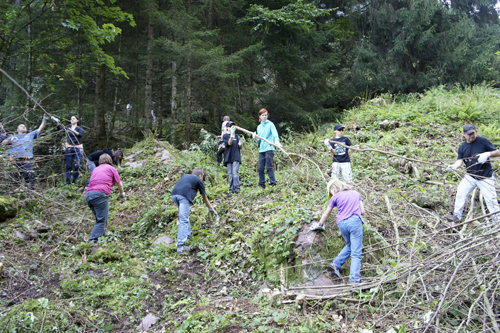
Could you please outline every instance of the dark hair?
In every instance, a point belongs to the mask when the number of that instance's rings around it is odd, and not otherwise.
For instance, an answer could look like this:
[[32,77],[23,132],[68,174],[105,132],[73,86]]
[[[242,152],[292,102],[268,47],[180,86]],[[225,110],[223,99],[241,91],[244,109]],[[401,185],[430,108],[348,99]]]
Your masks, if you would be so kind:
[[123,159],[123,154],[122,150],[116,150],[112,155],[113,162],[115,165],[119,165],[120,164],[120,160]]
[[259,118],[259,122],[261,121],[260,118],[260,117],[263,113],[267,113],[269,117],[269,113],[265,108],[261,108],[263,109],[259,110],[258,116]]
[[204,173],[202,169],[200,168],[195,168],[192,170],[192,174],[196,176],[201,176],[199,175],[203,176]]
[[99,157],[99,165],[106,164],[113,165],[111,156],[105,153]]
[[73,115],[69,118],[74,117],[77,119],[77,124],[81,123],[80,122],[80,118],[76,115]]

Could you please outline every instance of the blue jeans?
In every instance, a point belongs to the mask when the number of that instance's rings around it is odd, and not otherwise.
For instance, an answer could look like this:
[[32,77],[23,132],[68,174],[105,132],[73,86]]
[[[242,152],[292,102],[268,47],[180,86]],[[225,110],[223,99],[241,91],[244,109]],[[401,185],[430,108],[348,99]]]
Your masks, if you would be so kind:
[[179,211],[179,223],[177,241],[177,246],[183,246],[191,236],[191,227],[189,219],[191,203],[184,197],[180,195],[172,195],[172,198],[175,204]]
[[66,174],[66,183],[69,184],[71,183],[71,178],[73,167],[74,169],[72,182],[75,183],[78,177],[81,163],[83,157],[83,153],[82,149],[70,147],[65,149]]
[[108,220],[109,206],[109,196],[103,192],[97,191],[88,191],[86,197],[86,201],[89,207],[92,211],[96,219],[96,222],[91,234],[89,242],[97,241],[99,237],[104,236]]
[[264,174],[265,169],[267,169],[267,173],[271,184],[272,186],[276,184],[276,181],[274,173],[273,164],[274,151],[273,150],[269,150],[269,151],[259,153],[258,167],[259,179],[259,186],[264,187],[265,187],[265,172]]
[[88,159],[87,160],[87,165],[90,173],[92,173],[95,168],[96,168],[96,164],[92,161]]
[[229,192],[231,193],[240,192],[240,186],[239,175],[238,171],[239,171],[240,162],[236,161],[231,163],[226,163],[229,182]]
[[334,260],[333,263],[340,269],[347,259],[351,256],[351,262],[349,279],[349,283],[360,283],[361,258],[362,252],[363,228],[363,224],[361,218],[356,215],[350,217],[341,221],[338,225],[342,235],[346,242],[345,246]]

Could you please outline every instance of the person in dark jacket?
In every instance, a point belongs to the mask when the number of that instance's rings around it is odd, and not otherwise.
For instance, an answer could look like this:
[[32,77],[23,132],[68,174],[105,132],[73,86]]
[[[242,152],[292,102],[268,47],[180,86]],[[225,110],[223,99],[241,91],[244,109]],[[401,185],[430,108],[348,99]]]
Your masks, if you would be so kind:
[[209,211],[211,213],[217,214],[211,205],[206,194],[203,180],[203,169],[195,168],[192,173],[183,175],[173,188],[171,195],[174,202],[179,211],[179,224],[177,240],[177,253],[181,254],[190,250],[185,244],[191,236],[191,227],[189,219],[191,205],[192,205],[198,191],[199,191],[203,198],[203,200]]
[[87,165],[90,172],[91,173],[98,165],[99,167],[99,160],[100,156],[104,154],[108,154],[109,156],[113,156],[113,152],[111,149],[105,148],[101,150],[94,152],[87,156]]
[[240,141],[240,137],[235,133],[236,129],[233,122],[229,121],[226,125],[230,130],[230,134],[224,134],[222,138],[225,144],[226,148],[224,159],[224,164],[227,168],[227,171],[229,183],[229,190],[228,197],[231,197],[235,193],[240,193],[239,168],[241,161],[241,156],[240,149],[244,139]]
[[50,118],[56,123],[58,131],[64,130],[66,135],[65,151],[66,173],[66,183],[68,184],[75,183],[79,175],[80,168],[83,157],[83,150],[82,139],[84,132],[83,128],[79,125],[78,127],[79,119],[76,115],[72,115],[70,119],[71,125],[64,127],[60,125],[59,120],[53,116]]

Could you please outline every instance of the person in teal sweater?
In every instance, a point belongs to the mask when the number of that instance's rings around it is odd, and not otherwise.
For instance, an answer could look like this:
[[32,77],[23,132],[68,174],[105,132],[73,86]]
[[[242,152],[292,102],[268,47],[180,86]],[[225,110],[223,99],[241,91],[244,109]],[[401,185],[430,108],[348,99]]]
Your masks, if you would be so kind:
[[259,185],[261,188],[265,188],[265,168],[267,172],[271,186],[276,186],[276,180],[273,167],[273,162],[275,147],[266,142],[265,140],[257,139],[255,135],[264,138],[270,142],[280,146],[279,137],[275,126],[272,121],[268,121],[269,113],[266,109],[262,109],[258,112],[260,125],[257,128],[257,132],[253,136],[260,145],[258,165],[259,181]]

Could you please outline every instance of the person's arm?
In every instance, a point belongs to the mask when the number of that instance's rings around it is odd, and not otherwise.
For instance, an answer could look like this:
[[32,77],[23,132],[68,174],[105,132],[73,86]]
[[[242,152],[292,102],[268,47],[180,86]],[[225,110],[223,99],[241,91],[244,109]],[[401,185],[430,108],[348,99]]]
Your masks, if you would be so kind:
[[2,145],[7,145],[12,144],[12,140],[11,142],[10,138],[8,138],[2,141]]
[[39,127],[38,130],[38,134],[39,136],[45,127],[46,125],[45,116],[42,120],[42,122]]
[[458,159],[456,162],[448,166],[448,169],[457,170],[463,163],[463,159]]
[[363,215],[365,214],[365,210],[364,205],[362,201],[361,200],[359,205],[361,213]]
[[280,146],[281,145],[278,133],[276,128],[274,124],[270,124],[272,125],[271,127],[271,131],[274,141],[275,144]]
[[116,183],[117,187],[119,190],[121,195],[124,195],[124,190],[122,182],[118,182],[120,183]]
[[326,220],[331,213],[334,207],[331,207],[329,205],[323,214],[319,222],[319,225],[322,226],[325,224]]
[[500,150],[498,149],[495,150],[490,152],[490,157],[500,157]]
[[213,211],[214,211],[214,210],[209,201],[207,195],[202,195],[203,200],[205,204],[208,208],[210,212]]

